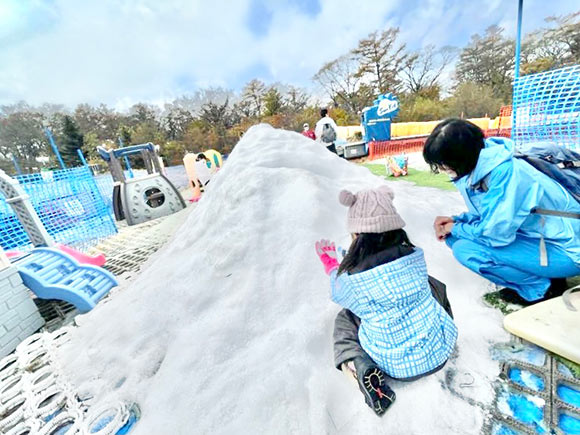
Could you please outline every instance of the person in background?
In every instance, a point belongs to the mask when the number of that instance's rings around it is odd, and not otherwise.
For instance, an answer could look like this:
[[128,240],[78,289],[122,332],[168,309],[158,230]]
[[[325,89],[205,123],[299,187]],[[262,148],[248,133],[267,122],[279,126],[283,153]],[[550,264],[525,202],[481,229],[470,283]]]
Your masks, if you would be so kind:
[[304,123],[303,125],[303,129],[302,134],[303,135],[313,140],[317,139],[316,138],[315,132],[312,130],[310,128],[308,123]]
[[328,150],[336,154],[335,142],[337,137],[337,126],[335,122],[328,114],[328,110],[325,108],[320,111],[321,119],[317,123],[315,127],[315,135],[316,139],[325,145]]

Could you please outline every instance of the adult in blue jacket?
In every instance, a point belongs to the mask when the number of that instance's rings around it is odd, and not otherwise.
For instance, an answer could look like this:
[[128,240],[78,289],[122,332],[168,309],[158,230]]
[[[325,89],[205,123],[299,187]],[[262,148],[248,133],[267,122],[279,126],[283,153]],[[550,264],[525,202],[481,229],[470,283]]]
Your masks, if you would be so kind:
[[566,287],[565,277],[580,275],[580,220],[532,213],[533,208],[540,208],[579,213],[580,205],[560,184],[522,160],[514,157],[514,143],[508,138],[495,138],[485,139],[482,129],[467,121],[458,119],[449,119],[440,123],[426,141],[423,156],[433,171],[444,171],[449,175],[465,200],[468,211],[457,216],[438,216],[434,223],[437,239],[446,241],[458,262],[503,288],[501,292],[504,298],[525,304],[560,295]]

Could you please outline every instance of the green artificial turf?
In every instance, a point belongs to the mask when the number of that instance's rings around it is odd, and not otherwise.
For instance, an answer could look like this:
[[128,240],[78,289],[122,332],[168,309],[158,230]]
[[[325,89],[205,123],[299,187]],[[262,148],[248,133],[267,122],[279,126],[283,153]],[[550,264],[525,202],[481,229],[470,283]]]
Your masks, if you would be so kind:
[[381,164],[363,164],[363,166],[369,169],[374,175],[381,176],[390,181],[396,181],[400,180],[412,182],[419,186],[432,187],[450,191],[456,191],[455,187],[446,174],[434,174],[429,171],[422,171],[411,168],[408,169],[408,176],[392,177],[387,176],[385,165]]

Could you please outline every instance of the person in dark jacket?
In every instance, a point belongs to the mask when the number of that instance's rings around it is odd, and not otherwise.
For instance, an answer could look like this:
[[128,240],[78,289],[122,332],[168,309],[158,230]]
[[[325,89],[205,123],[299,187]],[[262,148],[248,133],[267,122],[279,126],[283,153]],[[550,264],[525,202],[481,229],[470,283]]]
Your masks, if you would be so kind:
[[349,207],[347,227],[354,238],[346,256],[339,266],[334,245],[324,239],[316,244],[317,252],[331,280],[332,300],[345,308],[336,317],[334,336],[335,367],[356,378],[367,403],[378,415],[382,415],[395,399],[395,394],[387,384],[387,379],[412,380],[435,372],[443,367],[454,349],[457,336],[457,329],[452,319],[451,308],[446,296],[445,285],[428,276],[423,251],[412,244],[403,228],[405,224],[392,203],[394,192],[385,185],[377,189],[362,191],[355,195],[345,190],[340,193],[340,203]]
[[565,278],[580,274],[580,220],[556,216],[544,216],[532,213],[535,207],[575,213],[580,212],[580,204],[558,183],[523,160],[514,157],[514,142],[505,138],[485,138],[482,130],[471,122],[459,119],[450,119],[439,123],[427,140],[422,155],[433,171],[443,171],[447,173],[465,200],[468,211],[456,216],[438,216],[434,223],[437,238],[446,242],[459,262],[473,271],[503,288],[500,293],[505,300],[525,305],[560,295],[567,287]]

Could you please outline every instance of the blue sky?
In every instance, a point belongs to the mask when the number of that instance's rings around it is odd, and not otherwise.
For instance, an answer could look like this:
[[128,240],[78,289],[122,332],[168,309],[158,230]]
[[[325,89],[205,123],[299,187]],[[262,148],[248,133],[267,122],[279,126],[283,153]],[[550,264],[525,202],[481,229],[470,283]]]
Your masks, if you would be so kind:
[[[428,44],[464,46],[474,32],[483,32],[489,25],[500,24],[511,35],[515,34],[517,0],[222,0],[0,0],[0,105],[23,100],[33,104],[62,103],[72,107],[80,102],[105,103],[121,109],[137,101],[160,103],[201,87],[218,86],[239,90],[248,80],[257,77],[269,83],[278,81],[305,87],[314,91],[311,78],[324,63],[346,52],[371,31],[399,25],[401,32],[401,40],[414,49]],[[580,9],[578,0],[524,0],[524,33],[542,26],[544,17],[569,13]]]

